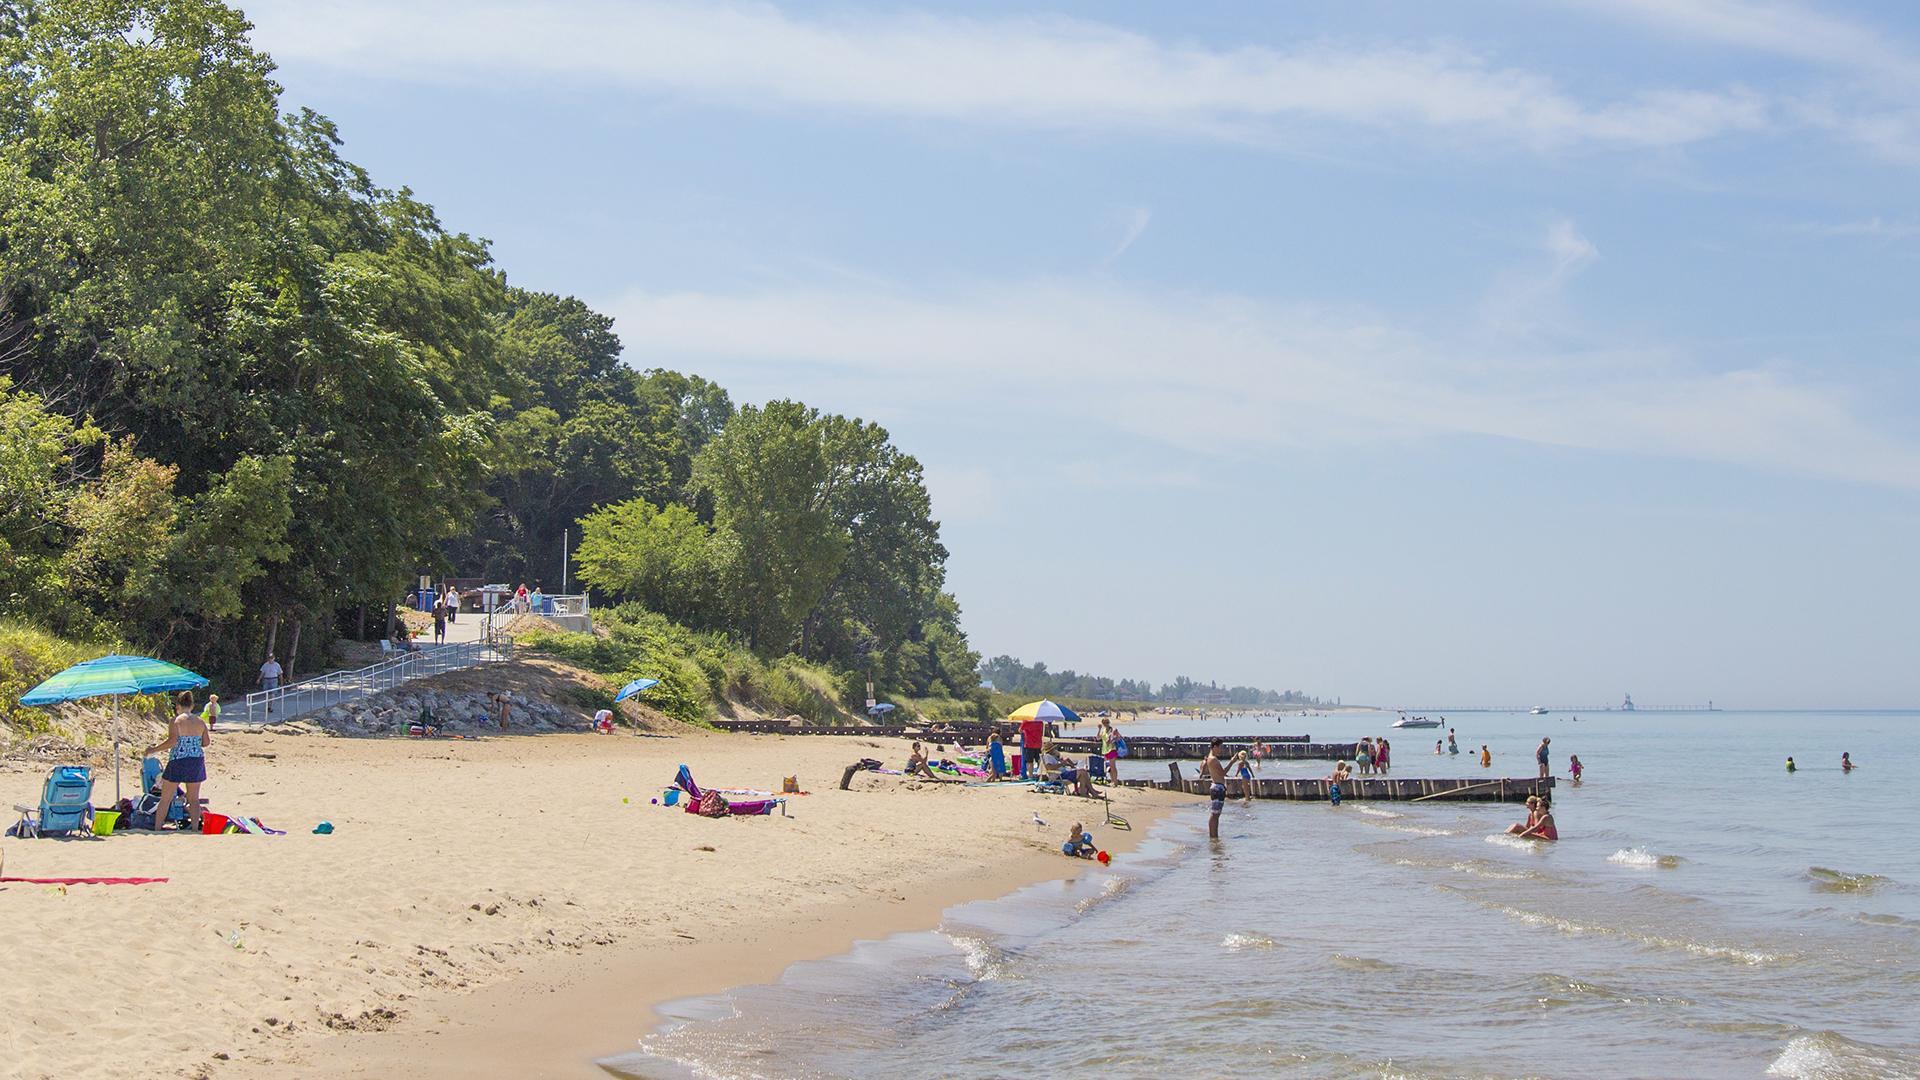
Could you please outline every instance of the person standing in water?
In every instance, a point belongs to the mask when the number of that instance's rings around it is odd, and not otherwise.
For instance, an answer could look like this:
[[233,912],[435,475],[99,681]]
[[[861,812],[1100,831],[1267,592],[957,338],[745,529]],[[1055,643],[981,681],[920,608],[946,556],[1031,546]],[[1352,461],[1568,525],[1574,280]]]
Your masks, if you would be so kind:
[[1841,759],[1841,766],[1843,773],[1852,771],[1856,766],[1851,762],[1849,752],[1843,752]]
[[1492,756],[1487,745],[1483,744],[1480,754],[1481,765],[1484,768],[1490,767],[1492,762]]
[[1786,770],[1790,773],[1797,771],[1797,767],[1793,759],[1790,755],[1786,760]]
[[1227,775],[1226,763],[1223,759],[1224,745],[1222,739],[1216,738],[1211,741],[1208,754],[1200,766],[1200,776],[1210,782],[1209,794],[1210,800],[1209,837],[1216,841],[1219,837],[1219,820],[1224,808],[1227,790],[1225,782]]
[[1351,776],[1348,763],[1343,760],[1337,762],[1333,772],[1328,778],[1328,790],[1330,804],[1335,807],[1340,806],[1342,799],[1342,784]]
[[1545,779],[1550,776],[1550,737],[1543,737],[1536,750],[1536,760],[1538,767],[1538,778]]
[[1570,769],[1573,786],[1579,786],[1582,782],[1583,771],[1583,766],[1577,755],[1570,755]]
[[1450,728],[1446,740],[1449,754],[1455,755],[1459,754],[1456,738],[1455,730]]

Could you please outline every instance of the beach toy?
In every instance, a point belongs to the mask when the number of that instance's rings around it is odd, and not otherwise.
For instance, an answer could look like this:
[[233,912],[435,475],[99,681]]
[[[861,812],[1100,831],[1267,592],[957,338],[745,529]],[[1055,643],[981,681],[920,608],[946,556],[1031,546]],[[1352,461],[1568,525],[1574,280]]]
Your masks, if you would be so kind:
[[630,797],[623,797],[622,801],[624,805],[625,804],[630,804]]
[[1103,850],[1097,853],[1096,858],[1100,864],[1105,865],[1110,864],[1110,854]]
[[322,821],[313,829],[313,833],[323,835],[331,834],[335,829],[330,821]]
[[677,804],[680,791],[678,788],[669,788],[664,791],[663,796],[663,805],[671,807]]
[[218,835],[226,831],[230,823],[230,818],[224,815],[208,811],[203,814],[203,818],[201,831],[203,835]]
[[115,810],[95,810],[93,817],[93,834],[104,837],[112,834],[119,817],[119,812]]
[[660,798],[656,797],[652,799],[649,802],[653,805],[659,805]]

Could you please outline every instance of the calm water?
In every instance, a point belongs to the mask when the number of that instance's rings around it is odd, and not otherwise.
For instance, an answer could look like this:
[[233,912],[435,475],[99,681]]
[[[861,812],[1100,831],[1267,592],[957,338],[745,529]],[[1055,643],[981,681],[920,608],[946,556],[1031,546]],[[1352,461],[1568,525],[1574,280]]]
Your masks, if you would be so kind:
[[[1497,834],[1523,812],[1511,805],[1230,804],[1217,847],[1205,839],[1203,810],[1176,813],[1138,854],[1105,869],[948,912],[940,930],[862,944],[845,957],[792,967],[778,983],[675,1004],[677,1020],[608,1067],[638,1077],[1000,1077],[1009,1075],[1407,1077],[1509,1076],[1906,1077],[1920,1075],[1920,749],[1920,714],[1643,714],[1564,716],[1457,715],[1461,756],[1433,756],[1434,731],[1392,732],[1397,777],[1486,775],[1476,760],[1481,742],[1495,751],[1493,775],[1529,776],[1538,735],[1552,735],[1559,776],[1571,751],[1587,766],[1585,786],[1558,788],[1559,845],[1512,843]],[[1382,733],[1391,719],[1331,716],[1236,726],[1332,738]],[[1263,775],[1325,775],[1327,762],[1269,765]],[[1136,733],[1202,730],[1178,723],[1126,727]],[[1844,749],[1863,767],[1843,776],[1836,762]]]

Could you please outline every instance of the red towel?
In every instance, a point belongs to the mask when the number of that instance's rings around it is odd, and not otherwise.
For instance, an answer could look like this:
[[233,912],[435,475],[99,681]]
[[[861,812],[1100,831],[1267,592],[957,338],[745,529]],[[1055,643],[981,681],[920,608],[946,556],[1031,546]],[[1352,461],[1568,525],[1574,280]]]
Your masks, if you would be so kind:
[[55,878],[0,877],[0,882],[58,885],[81,885],[85,884],[106,885],[124,884],[133,885],[168,882],[170,878],[162,877],[89,877]]

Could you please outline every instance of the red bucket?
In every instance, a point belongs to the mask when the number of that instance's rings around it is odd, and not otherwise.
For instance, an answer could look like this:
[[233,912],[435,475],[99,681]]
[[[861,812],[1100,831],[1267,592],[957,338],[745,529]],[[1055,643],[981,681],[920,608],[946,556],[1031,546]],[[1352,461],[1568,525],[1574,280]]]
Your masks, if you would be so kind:
[[218,835],[224,833],[230,824],[230,820],[228,816],[208,811],[203,813],[201,832],[205,835]]

